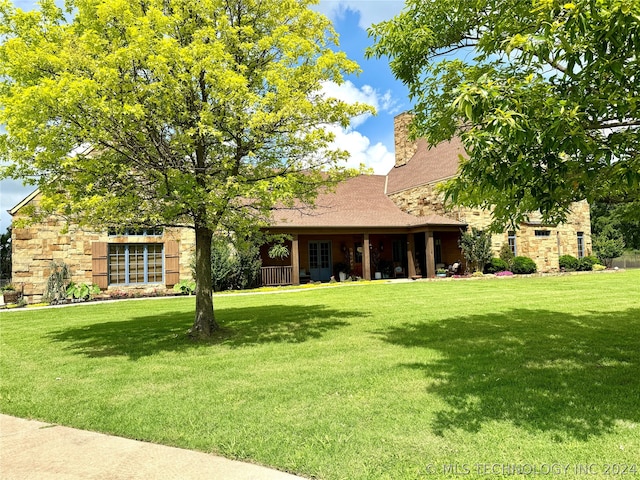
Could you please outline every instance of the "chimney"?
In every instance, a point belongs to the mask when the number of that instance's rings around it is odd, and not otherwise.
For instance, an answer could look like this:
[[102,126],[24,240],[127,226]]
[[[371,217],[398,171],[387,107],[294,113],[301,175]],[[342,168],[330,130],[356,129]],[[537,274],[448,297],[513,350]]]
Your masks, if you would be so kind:
[[413,156],[417,150],[417,141],[410,140],[409,135],[409,127],[414,115],[408,112],[404,112],[394,118],[394,129],[395,151],[395,167],[399,167],[405,165]]

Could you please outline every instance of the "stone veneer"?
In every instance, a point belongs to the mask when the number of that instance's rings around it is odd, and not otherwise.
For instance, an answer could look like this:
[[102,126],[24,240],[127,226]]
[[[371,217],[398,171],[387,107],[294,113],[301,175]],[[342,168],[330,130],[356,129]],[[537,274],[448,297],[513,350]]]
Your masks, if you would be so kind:
[[[63,262],[70,267],[71,280],[76,283],[93,283],[92,258],[92,245],[97,242],[116,243],[163,243],[169,241],[176,241],[180,244],[179,271],[180,278],[191,278],[190,264],[195,245],[195,236],[190,229],[166,228],[161,237],[122,236],[111,237],[105,232],[91,231],[67,224],[63,221],[51,217],[46,220],[30,226],[12,229],[12,282],[22,287],[28,303],[38,302],[43,295],[50,272],[51,261]],[[168,287],[164,284],[126,285],[109,286],[108,291],[137,291],[164,290]],[[37,204],[39,198],[37,195],[29,204]],[[14,216],[14,222],[20,219],[20,212]]]
[[417,142],[409,138],[409,126],[412,120],[413,115],[407,112],[397,115],[394,119],[394,132],[395,154],[395,166],[398,167],[404,165],[413,157],[417,150]]
[[[585,255],[591,255],[592,249],[590,223],[590,208],[586,201],[573,203],[571,212],[566,222],[562,224],[553,226],[545,226],[538,223],[532,214],[532,222],[528,224],[522,224],[516,234],[516,251],[518,255],[529,257],[534,260],[540,272],[559,270],[559,256],[567,254],[578,257],[577,232],[584,232]],[[445,208],[442,194],[436,191],[436,184],[427,184],[390,195],[391,199],[404,211],[417,216],[424,216],[435,214],[446,216],[467,223],[470,228],[475,227],[482,230],[488,227],[492,220],[491,211],[458,207]],[[494,255],[498,255],[503,243],[508,242],[508,232],[492,235],[492,248]],[[550,230],[550,235],[546,237],[535,237],[535,230]]]

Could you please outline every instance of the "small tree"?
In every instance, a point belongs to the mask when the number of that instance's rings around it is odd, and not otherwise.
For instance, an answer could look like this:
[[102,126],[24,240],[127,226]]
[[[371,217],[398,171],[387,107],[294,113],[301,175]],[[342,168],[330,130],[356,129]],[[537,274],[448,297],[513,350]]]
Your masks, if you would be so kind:
[[613,259],[620,256],[624,251],[625,244],[621,234],[610,228],[605,228],[605,230],[594,238],[593,243],[594,252],[603,264],[610,268],[612,264]]
[[491,247],[491,239],[489,235],[473,226],[472,232],[463,232],[459,241],[459,245],[466,260],[474,272],[482,272],[486,264],[490,261],[492,256]]
[[499,253],[499,258],[507,264],[507,265],[509,269],[511,265],[515,256],[509,244],[507,243],[503,243]]

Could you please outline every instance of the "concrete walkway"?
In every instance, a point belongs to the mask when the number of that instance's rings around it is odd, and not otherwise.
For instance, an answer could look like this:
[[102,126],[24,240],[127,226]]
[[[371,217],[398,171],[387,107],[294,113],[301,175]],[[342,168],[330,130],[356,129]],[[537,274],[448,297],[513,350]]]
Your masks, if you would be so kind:
[[178,479],[185,480],[195,479],[220,480],[301,480],[303,478],[256,465],[244,463],[198,452],[121,438],[49,424],[37,421],[26,420],[0,414],[0,479],[5,480],[35,479],[76,480],[94,479],[107,480],[131,479],[150,480]]

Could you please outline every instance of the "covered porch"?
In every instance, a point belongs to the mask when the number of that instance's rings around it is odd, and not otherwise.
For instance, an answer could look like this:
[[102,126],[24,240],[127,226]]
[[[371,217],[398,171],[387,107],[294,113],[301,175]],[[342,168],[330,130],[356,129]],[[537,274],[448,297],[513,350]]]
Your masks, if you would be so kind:
[[437,267],[445,267],[460,261],[462,256],[458,244],[460,233],[460,226],[450,226],[446,225],[430,226],[425,225],[415,228],[395,228],[348,231],[341,229],[320,229],[308,231],[297,229],[293,231],[272,231],[272,233],[286,234],[292,239],[285,242],[290,255],[283,259],[271,259],[268,254],[270,245],[262,246],[261,253],[263,265],[261,273],[263,285],[298,285],[312,281],[328,282],[332,277],[338,282],[348,276],[369,280],[387,278],[435,278]]

